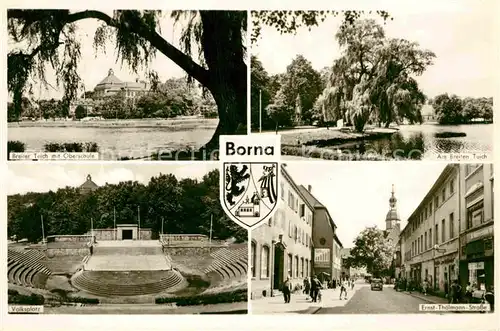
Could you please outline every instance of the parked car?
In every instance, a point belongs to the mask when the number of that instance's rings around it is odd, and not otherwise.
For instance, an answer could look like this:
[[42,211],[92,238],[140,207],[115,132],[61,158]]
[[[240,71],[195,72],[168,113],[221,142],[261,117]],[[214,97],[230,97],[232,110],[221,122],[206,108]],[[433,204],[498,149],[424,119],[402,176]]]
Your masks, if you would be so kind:
[[383,283],[382,279],[378,278],[373,278],[371,281],[371,289],[372,291],[376,289],[382,291],[383,289]]

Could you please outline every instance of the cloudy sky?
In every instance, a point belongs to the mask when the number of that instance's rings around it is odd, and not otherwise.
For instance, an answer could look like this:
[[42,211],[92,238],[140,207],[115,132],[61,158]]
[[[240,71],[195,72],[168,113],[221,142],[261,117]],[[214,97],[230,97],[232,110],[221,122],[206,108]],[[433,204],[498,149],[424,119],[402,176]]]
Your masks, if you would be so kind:
[[99,164],[95,163],[81,164],[69,163],[63,164],[49,163],[16,163],[9,164],[8,171],[8,182],[7,193],[8,195],[31,192],[46,192],[50,190],[55,190],[69,186],[79,186],[84,183],[88,174],[90,174],[94,182],[99,185],[103,185],[107,183],[114,184],[124,181],[134,180],[143,183],[148,183],[151,177],[161,174],[173,174],[178,178],[196,178],[201,179],[205,174],[214,169],[218,168],[218,164],[213,162],[187,163],[183,162],[172,164],[155,164],[151,163],[133,164],[117,164],[103,163]]
[[402,228],[406,225],[406,221],[436,180],[446,165],[442,163],[426,162],[316,162],[295,161],[297,162],[287,162],[287,170],[297,184],[311,185],[313,195],[323,204],[327,207],[338,228],[337,233],[344,247],[353,247],[352,243],[355,238],[365,227],[377,225],[381,229],[385,229],[385,217],[390,208],[389,203],[393,183],[395,187],[395,195],[398,200],[397,206],[402,222]]
[[[464,96],[493,96],[495,86],[495,60],[497,56],[498,42],[497,30],[495,26],[496,12],[494,1],[459,0],[461,1],[438,1],[421,3],[416,1],[411,4],[402,1],[398,7],[379,8],[388,10],[394,20],[388,21],[384,27],[387,37],[402,38],[418,42],[421,47],[433,51],[437,56],[433,65],[418,79],[421,89],[430,97],[446,92]],[[296,35],[280,35],[274,28],[262,27],[262,37],[256,46],[252,48],[252,53],[258,57],[269,74],[285,72],[287,66],[297,54],[301,54],[310,61],[316,70],[332,65],[333,60],[340,56],[340,50],[334,37],[342,20],[342,18],[330,18],[309,32],[307,28],[301,28]],[[383,25],[383,20],[375,16],[365,16],[375,18]]]
[[[145,72],[132,73],[126,64],[122,68],[121,61],[117,62],[116,57],[115,45],[111,41],[106,44],[106,53],[104,54],[100,51],[96,53],[93,46],[94,34],[97,28],[101,25],[100,21],[92,19],[89,19],[76,22],[77,30],[77,35],[81,43],[81,59],[79,65],[78,72],[84,82],[86,91],[93,90],[94,87],[107,76],[109,69],[113,69],[115,76],[124,81],[135,81],[137,78],[142,79],[146,79]],[[159,51],[149,68],[157,71],[162,81],[175,77],[185,77],[185,72],[173,62],[161,53]],[[170,18],[170,12],[164,12],[160,25],[161,30],[160,34],[164,39],[180,49],[179,40],[184,23],[183,21],[174,25],[174,20]],[[43,88],[35,87],[35,98],[61,98],[63,94],[62,88],[56,89],[56,79],[54,70],[49,66],[47,66],[47,81],[55,88],[49,88],[48,91]],[[9,50],[16,46],[9,42]],[[112,15],[112,11],[104,10],[108,15]],[[197,48],[193,48],[193,54],[197,54]]]

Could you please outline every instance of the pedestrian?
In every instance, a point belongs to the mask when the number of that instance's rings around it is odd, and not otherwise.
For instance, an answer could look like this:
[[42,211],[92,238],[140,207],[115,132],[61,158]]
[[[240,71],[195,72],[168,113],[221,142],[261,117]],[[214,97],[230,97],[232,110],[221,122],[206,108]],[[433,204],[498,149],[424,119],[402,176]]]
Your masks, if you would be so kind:
[[458,303],[459,301],[460,294],[462,287],[459,285],[457,280],[455,279],[451,287],[449,303]]
[[310,293],[310,289],[311,285],[308,278],[307,277],[305,278],[303,283],[304,287],[303,293],[306,294],[306,300],[307,298],[308,297]]
[[355,285],[354,282],[354,280],[351,280],[351,290],[353,290]]
[[318,276],[314,275],[311,282],[311,288],[312,298],[312,302],[317,302],[318,293],[321,287],[321,283],[317,277]]
[[290,279],[290,275],[289,277],[288,275],[284,283],[283,284],[283,291],[284,299],[285,303],[290,303],[291,296],[292,286]]
[[427,294],[427,292],[428,284],[426,279],[424,279],[422,286],[422,291],[425,297]]
[[344,294],[344,299],[347,300],[347,290],[348,284],[347,280],[344,280],[341,284],[340,291],[340,295],[339,299],[342,300],[342,294]]
[[468,282],[466,288],[465,296],[467,303],[471,303],[472,299],[472,296],[473,290],[472,286],[470,282]]
[[486,291],[484,295],[484,299],[490,306],[490,311],[493,312],[494,312],[494,289],[493,285],[490,285]]
[[447,281],[445,279],[444,285],[445,297],[449,299],[447,300],[450,301],[449,285]]
[[332,288],[335,290],[337,286],[337,281],[338,280],[334,279],[332,281]]

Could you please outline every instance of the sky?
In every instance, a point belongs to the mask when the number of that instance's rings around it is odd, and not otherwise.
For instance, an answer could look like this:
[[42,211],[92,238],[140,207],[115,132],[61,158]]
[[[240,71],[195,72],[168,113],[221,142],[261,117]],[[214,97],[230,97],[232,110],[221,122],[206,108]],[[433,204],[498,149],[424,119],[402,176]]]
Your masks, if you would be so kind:
[[[85,90],[89,91],[93,90],[95,86],[107,76],[109,69],[113,69],[115,75],[122,81],[134,81],[138,78],[141,80],[146,79],[144,70],[136,74],[131,71],[125,63],[122,68],[121,61],[116,62],[116,55],[114,42],[110,41],[105,45],[106,53],[104,54],[100,51],[96,53],[93,46],[94,34],[97,28],[101,25],[100,21],[93,19],[87,19],[76,22],[77,30],[77,35],[81,44],[81,59],[79,64],[78,71],[85,85]],[[185,77],[185,72],[178,66],[159,51],[152,62],[150,68],[157,71],[162,81],[172,78]],[[184,23],[184,20],[174,25],[174,20],[170,18],[170,12],[164,12],[160,24],[161,31],[160,34],[164,39],[180,49],[179,40]],[[63,94],[63,88],[56,88],[56,79],[55,72],[50,65],[47,65],[46,77],[49,84],[54,87],[47,90],[40,88],[40,84],[36,84],[34,97],[44,99],[56,98],[61,98]],[[193,48],[194,60],[198,63],[197,52],[197,48]],[[9,50],[16,46],[11,42],[9,42]],[[109,15],[112,15],[112,11],[106,10],[102,10]]]
[[[420,5],[417,0],[413,5],[384,8],[393,16],[393,21],[387,21],[384,27],[388,38],[402,38],[420,43],[421,48],[432,50],[436,55],[435,63],[421,76],[417,78],[419,85],[426,95],[433,97],[442,93],[456,94],[460,96],[483,97],[492,97],[495,93],[495,73],[498,44],[498,37],[495,26],[496,14],[494,1],[437,1]],[[334,37],[342,20],[341,16],[338,18],[331,17],[309,32],[307,28],[301,28],[295,35],[282,35],[274,29],[266,26],[262,27],[261,38],[256,46],[252,46],[252,54],[257,56],[270,75],[285,72],[286,68],[297,55],[301,54],[310,61],[316,71],[333,64],[333,60],[340,57],[340,50]],[[366,18],[375,18],[383,25],[383,20],[379,17],[366,14]]]
[[312,193],[322,204],[326,206],[334,222],[337,226],[337,235],[345,248],[352,247],[352,242],[364,228],[376,225],[380,229],[385,229],[385,216],[390,209],[389,202],[393,183],[397,200],[397,207],[401,220],[401,230],[406,224],[408,218],[417,207],[430,189],[446,165],[442,163],[424,162],[313,162],[295,161],[286,163],[286,169],[296,183],[305,187],[312,186]]
[[153,176],[157,176],[161,173],[166,174],[172,173],[178,178],[193,178],[200,179],[210,171],[219,167],[218,163],[212,162],[187,163],[183,162],[166,164],[159,164],[141,163],[137,164],[95,163],[81,164],[70,163],[66,164],[46,163],[18,163],[14,164],[9,164],[7,178],[8,178],[7,195],[22,194],[29,192],[47,192],[68,186],[75,187],[79,186],[85,182],[87,175],[91,175],[92,179],[97,185],[114,184],[124,181],[137,181],[141,183],[147,184]]

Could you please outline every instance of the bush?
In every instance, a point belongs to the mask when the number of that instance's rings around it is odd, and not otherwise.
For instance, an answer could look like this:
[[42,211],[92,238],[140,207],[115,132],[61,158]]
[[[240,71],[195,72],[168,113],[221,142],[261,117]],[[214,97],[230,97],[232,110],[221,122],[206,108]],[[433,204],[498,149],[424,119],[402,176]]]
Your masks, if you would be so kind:
[[19,292],[16,290],[8,289],[8,295],[19,295]]
[[11,304],[33,305],[43,305],[45,301],[45,299],[43,295],[32,293],[30,296],[18,294],[10,295],[10,292],[8,298],[8,303]]
[[98,152],[98,147],[97,143],[93,142],[82,143],[78,143],[50,143],[44,145],[45,152],[51,152],[55,153],[60,152]]
[[237,302],[248,301],[247,289],[241,289],[236,291],[211,294],[209,294],[186,297],[174,297],[156,298],[155,301],[156,304],[174,303],[178,306],[205,305],[211,304],[232,303]]
[[65,301],[68,302],[76,303],[93,304],[99,304],[99,299],[95,298],[76,297],[67,297]]
[[25,144],[20,141],[8,141],[7,148],[7,158],[10,159],[9,157],[9,153],[13,152],[16,153],[21,153],[25,151]]

